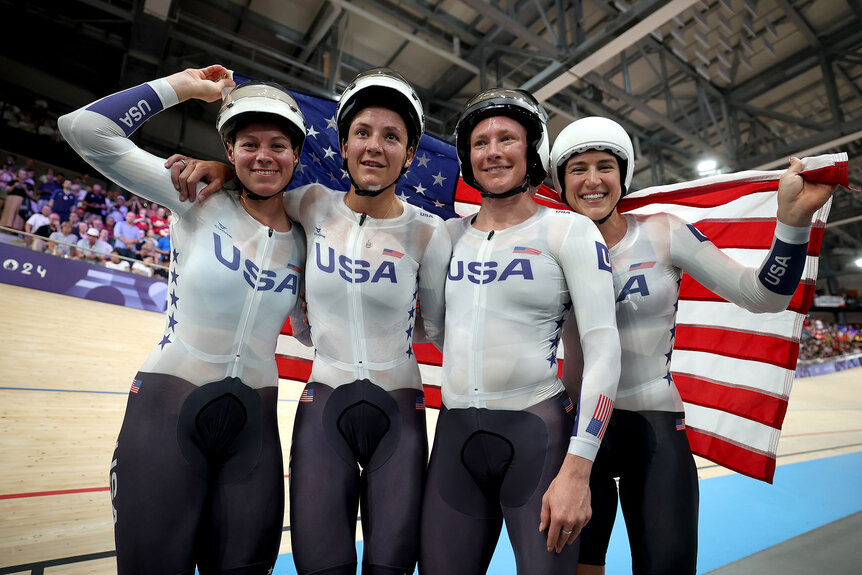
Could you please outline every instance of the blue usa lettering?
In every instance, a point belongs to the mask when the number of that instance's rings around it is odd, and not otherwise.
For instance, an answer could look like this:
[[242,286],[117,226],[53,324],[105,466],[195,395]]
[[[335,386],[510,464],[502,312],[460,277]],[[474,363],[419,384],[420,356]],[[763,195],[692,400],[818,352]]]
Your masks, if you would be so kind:
[[772,264],[768,266],[764,279],[773,286],[778,286],[782,278],[787,272],[787,270],[791,257],[775,257]]
[[[274,290],[277,294],[287,289],[295,296],[298,291],[298,275],[288,273],[276,286],[277,273],[271,270],[262,270],[252,261],[246,258],[243,265],[243,278],[252,289],[256,287],[260,291]],[[213,231],[214,251],[217,260],[232,271],[239,271],[242,257],[238,248],[231,244],[231,253],[229,258],[225,256],[220,235]]]
[[646,279],[642,273],[629,278],[616,300],[617,303],[621,302],[631,295],[635,294],[639,294],[642,296],[649,296],[649,291]]
[[598,269],[607,271],[611,272],[612,270],[610,258],[608,249],[604,243],[597,241],[595,243],[598,259]]
[[789,244],[776,239],[773,247],[758,275],[759,279],[766,288],[776,293],[784,295],[790,295],[794,293],[802,275],[806,259],[807,244]]
[[[534,280],[530,259],[524,258],[514,258],[498,276],[498,262],[493,261],[485,262],[466,262],[466,279],[472,283],[481,285],[495,281],[504,281],[513,276],[520,276],[526,280]],[[448,278],[453,281],[459,281],[465,278],[465,261],[451,261]]]
[[125,115],[119,118],[127,127],[132,128],[137,123],[141,121],[143,117],[152,111],[150,104],[146,100],[142,99],[136,105],[128,109]]
[[376,269],[372,269],[371,263],[363,259],[352,260],[343,254],[336,259],[333,247],[327,247],[325,256],[321,251],[321,245],[316,242],[316,264],[319,270],[330,274],[335,273],[337,260],[338,273],[345,281],[353,283],[363,283],[368,282],[377,283],[385,279],[394,284],[398,282],[394,261],[383,261]]
[[260,270],[258,266],[250,260],[245,259],[245,270],[243,277],[250,287],[254,288],[256,283],[258,291],[267,291],[273,289],[277,293],[287,289],[295,296],[298,288],[297,282],[298,278],[293,274],[287,274],[277,287],[275,283],[276,272],[269,270]]

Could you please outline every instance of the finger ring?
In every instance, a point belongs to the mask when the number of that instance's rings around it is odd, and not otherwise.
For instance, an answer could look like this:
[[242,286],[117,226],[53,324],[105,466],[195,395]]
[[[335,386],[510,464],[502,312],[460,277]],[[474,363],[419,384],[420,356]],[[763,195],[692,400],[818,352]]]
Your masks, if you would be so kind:
[[574,531],[570,530],[562,530],[562,534],[563,533],[567,535],[572,535],[570,534]]
[[178,161],[183,163],[184,164],[184,168],[188,166],[188,165],[185,159],[180,158]]

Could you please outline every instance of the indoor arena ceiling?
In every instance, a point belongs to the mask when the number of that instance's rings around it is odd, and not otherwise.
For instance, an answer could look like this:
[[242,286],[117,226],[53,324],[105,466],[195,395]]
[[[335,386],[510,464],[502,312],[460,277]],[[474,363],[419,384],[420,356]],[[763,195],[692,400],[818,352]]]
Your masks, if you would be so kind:
[[[451,141],[456,118],[466,99],[486,87],[501,86],[529,88],[550,112],[552,138],[571,120],[590,114],[616,118],[634,137],[637,154],[634,188],[697,178],[697,162],[713,157],[721,171],[780,168],[791,154],[813,155],[840,150],[850,153],[850,185],[862,189],[862,0],[129,0],[0,0],[6,18],[4,52],[10,57],[73,83],[83,84],[99,95],[184,68],[217,62],[254,77],[274,80],[307,93],[334,98],[358,71],[380,64],[398,69],[416,88],[426,108],[429,132]],[[841,254],[862,256],[862,193],[841,189],[835,196],[825,247],[840,268]]]

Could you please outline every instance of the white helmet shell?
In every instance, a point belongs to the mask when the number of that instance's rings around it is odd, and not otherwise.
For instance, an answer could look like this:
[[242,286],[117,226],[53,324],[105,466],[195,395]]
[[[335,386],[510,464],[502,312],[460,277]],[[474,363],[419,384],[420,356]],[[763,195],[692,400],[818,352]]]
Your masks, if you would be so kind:
[[277,116],[285,120],[291,128],[291,143],[301,151],[306,134],[307,127],[305,119],[295,99],[284,89],[274,83],[252,81],[241,84],[234,88],[224,99],[216,121],[216,127],[225,144],[233,125],[239,117],[245,114],[264,114]]
[[571,123],[557,136],[551,151],[551,170],[554,187],[565,202],[565,192],[561,178],[561,171],[570,157],[591,150],[606,151],[618,157],[621,162],[620,168],[623,179],[622,195],[628,191],[633,177],[634,165],[634,152],[631,138],[621,125],[608,118],[594,116],[582,118]]
[[408,145],[415,147],[425,130],[425,117],[421,102],[414,89],[398,72],[386,67],[368,69],[356,76],[343,92],[337,105],[336,120],[340,140],[346,140],[349,124],[355,115],[363,109],[371,105],[377,105],[394,111],[400,115],[407,126],[410,137]]

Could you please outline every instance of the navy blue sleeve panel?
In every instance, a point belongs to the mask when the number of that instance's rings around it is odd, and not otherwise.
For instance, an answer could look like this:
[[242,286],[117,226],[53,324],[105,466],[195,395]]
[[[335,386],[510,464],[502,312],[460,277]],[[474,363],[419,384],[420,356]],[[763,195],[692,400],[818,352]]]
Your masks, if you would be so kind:
[[799,244],[791,244],[775,238],[772,248],[758,274],[761,283],[768,289],[779,294],[793,296],[802,276],[807,257],[807,243]]
[[143,84],[98,100],[86,108],[110,119],[120,127],[128,137],[151,117],[164,109],[163,103],[152,87],[148,84]]

